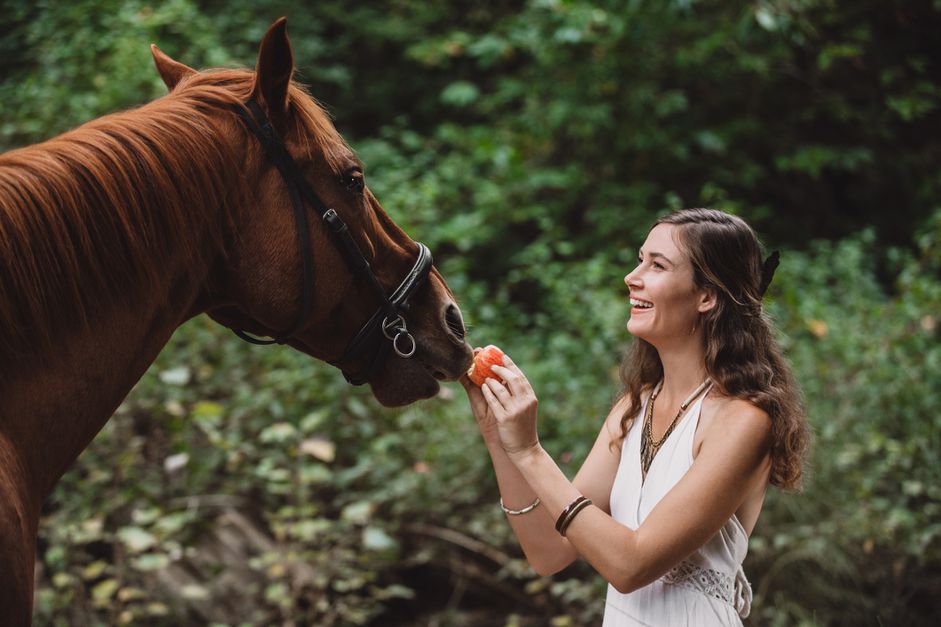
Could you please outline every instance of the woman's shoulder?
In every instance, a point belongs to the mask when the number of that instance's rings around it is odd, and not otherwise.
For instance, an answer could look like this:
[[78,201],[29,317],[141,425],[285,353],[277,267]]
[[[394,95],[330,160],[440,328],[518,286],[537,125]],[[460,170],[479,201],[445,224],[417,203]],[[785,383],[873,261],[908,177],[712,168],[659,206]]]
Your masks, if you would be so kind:
[[700,420],[700,429],[696,439],[701,441],[707,438],[744,438],[760,445],[770,443],[772,430],[771,418],[768,413],[747,399],[729,396],[713,390],[704,400]]
[[628,427],[624,430],[629,430],[633,417],[626,415],[631,403],[629,394],[623,393],[616,399],[605,420],[605,427],[613,440],[620,439],[620,434],[622,425]]
[[754,403],[746,399],[725,394],[713,388],[707,396],[705,403],[712,405],[713,410],[732,419],[742,420],[767,421],[770,425],[770,418],[767,412]]
[[[621,391],[615,400],[608,414],[605,419],[604,428],[607,432],[612,442],[623,443],[623,438],[634,426],[640,407],[632,408],[632,401],[630,391]],[[638,402],[642,405],[648,393],[642,392]]]

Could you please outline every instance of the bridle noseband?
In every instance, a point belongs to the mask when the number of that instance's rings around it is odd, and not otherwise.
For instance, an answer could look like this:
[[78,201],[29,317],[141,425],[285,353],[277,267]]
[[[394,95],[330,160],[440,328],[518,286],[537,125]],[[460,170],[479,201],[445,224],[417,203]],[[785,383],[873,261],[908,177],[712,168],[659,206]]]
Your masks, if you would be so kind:
[[[347,345],[343,355],[331,364],[341,369],[347,381],[354,385],[365,384],[387,357],[390,349],[403,358],[411,358],[417,350],[417,343],[407,328],[404,316],[409,307],[408,299],[426,282],[433,263],[431,252],[424,244],[417,242],[418,252],[414,265],[390,296],[378,280],[345,223],[335,210],[326,206],[306,181],[268,117],[255,99],[250,99],[235,109],[247,127],[259,140],[269,159],[278,170],[287,187],[293,208],[302,260],[303,288],[301,311],[291,328],[269,340],[256,338],[239,329],[232,329],[237,336],[251,343],[261,345],[282,344],[297,334],[309,319],[313,303],[313,261],[305,200],[317,210],[321,218],[335,238],[342,254],[354,277],[366,281],[379,300],[379,307]],[[343,368],[344,363],[365,356],[370,349],[375,351],[369,365],[352,375]]]

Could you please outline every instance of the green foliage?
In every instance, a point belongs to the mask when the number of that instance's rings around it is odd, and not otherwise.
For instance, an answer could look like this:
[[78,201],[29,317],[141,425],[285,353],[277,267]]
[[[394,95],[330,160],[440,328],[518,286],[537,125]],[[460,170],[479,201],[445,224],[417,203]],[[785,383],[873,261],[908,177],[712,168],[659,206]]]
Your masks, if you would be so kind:
[[[399,225],[430,245],[470,324],[472,343],[501,343],[526,370],[540,396],[542,440],[570,476],[584,458],[617,389],[616,366],[626,342],[624,275],[653,216],[666,209],[707,204],[740,213],[785,252],[769,305],[801,385],[817,439],[806,491],[798,496],[770,492],[746,565],[756,591],[753,625],[928,624],[936,616],[941,508],[939,450],[941,263],[937,122],[941,92],[935,42],[941,16],[938,2],[763,1],[754,3],[551,0],[457,4],[438,0],[315,4],[278,0],[80,0],[68,3],[3,1],[0,13],[0,147],[7,149],[42,140],[91,118],[160,96],[165,90],[151,65],[150,42],[192,67],[252,65],[258,40],[274,17],[287,14],[300,78],[335,114],[337,123],[366,163],[370,186]],[[605,585],[584,564],[550,580],[535,577],[522,560],[499,510],[489,463],[459,386],[446,386],[439,397],[395,412],[380,409],[366,390],[349,388],[335,370],[288,350],[249,347],[203,317],[185,325],[47,502],[40,532],[36,624],[436,624],[577,625],[598,623]],[[235,554],[218,548],[239,537]]]
[[[936,411],[941,385],[936,375],[941,354],[937,313],[941,308],[938,255],[941,250],[937,214],[927,225],[916,255],[897,250],[890,251],[895,281],[887,291],[876,279],[878,261],[884,258],[871,232],[835,244],[817,243],[808,255],[787,255],[773,287],[775,318],[780,322],[790,357],[806,394],[808,408],[817,439],[807,489],[801,496],[773,496],[751,545],[755,567],[767,573],[758,590],[759,615],[770,624],[793,624],[811,614],[822,624],[882,624],[928,625],[937,602],[932,593],[941,552],[941,494],[936,489],[941,473],[936,457],[940,422]],[[799,606],[789,596],[803,600]]]

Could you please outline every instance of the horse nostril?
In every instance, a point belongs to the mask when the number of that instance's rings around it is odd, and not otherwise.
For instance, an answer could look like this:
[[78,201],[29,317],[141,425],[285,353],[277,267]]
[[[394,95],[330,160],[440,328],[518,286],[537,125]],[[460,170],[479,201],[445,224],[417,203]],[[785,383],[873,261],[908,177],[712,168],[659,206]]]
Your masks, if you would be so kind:
[[447,306],[444,314],[445,322],[449,331],[453,335],[459,340],[463,341],[465,337],[465,329],[462,317],[460,311],[457,306],[452,303]]

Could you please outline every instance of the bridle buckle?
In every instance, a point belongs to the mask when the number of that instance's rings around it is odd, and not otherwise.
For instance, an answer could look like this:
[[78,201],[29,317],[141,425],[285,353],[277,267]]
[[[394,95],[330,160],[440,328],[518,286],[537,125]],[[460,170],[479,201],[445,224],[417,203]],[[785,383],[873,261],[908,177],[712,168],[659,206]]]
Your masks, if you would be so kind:
[[[409,358],[413,356],[417,349],[417,344],[414,338],[408,331],[404,319],[401,315],[397,315],[391,322],[388,317],[384,318],[381,326],[382,331],[386,338],[392,341],[393,348],[398,355],[403,358]],[[409,349],[404,349],[400,348],[399,341],[403,337],[407,339],[409,343]]]

